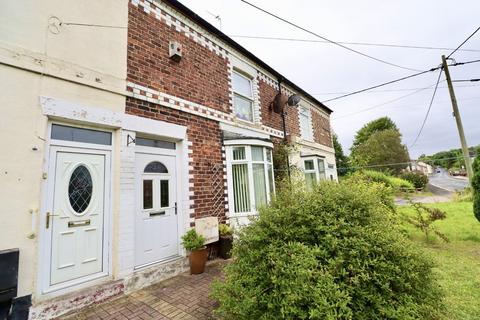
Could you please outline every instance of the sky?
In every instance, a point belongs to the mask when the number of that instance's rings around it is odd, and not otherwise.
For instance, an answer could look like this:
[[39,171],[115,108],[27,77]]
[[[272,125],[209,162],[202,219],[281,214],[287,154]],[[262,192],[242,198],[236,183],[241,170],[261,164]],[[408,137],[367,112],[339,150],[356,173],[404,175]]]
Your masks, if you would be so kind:
[[[438,50],[412,49],[358,45],[346,45],[351,48],[383,60],[412,69],[425,70],[438,66],[441,62],[441,54],[447,55],[480,26],[480,0],[460,0],[455,2],[443,0],[412,0],[392,1],[378,0],[296,1],[248,0],[256,5],[331,40],[347,42],[359,42],[453,48]],[[276,70],[322,102],[334,97],[412,74],[415,72],[377,62],[334,45],[323,43],[243,38],[237,36],[249,36],[319,40],[318,38],[256,10],[239,0],[180,0],[188,7],[232,38]],[[348,153],[355,134],[366,122],[388,115],[398,126],[402,134],[403,143],[408,147],[412,159],[424,154],[460,147],[460,141],[454,118],[444,74],[422,133],[416,143],[412,146],[425,117],[438,75],[436,71],[364,93],[324,103],[334,111],[331,116],[332,127],[339,137],[344,150]],[[480,82],[455,82],[454,86],[468,145],[480,145]],[[457,51],[452,57],[457,63],[480,59],[480,31],[461,48],[478,51]],[[480,78],[480,62],[466,65],[450,67],[451,78],[458,80]]]

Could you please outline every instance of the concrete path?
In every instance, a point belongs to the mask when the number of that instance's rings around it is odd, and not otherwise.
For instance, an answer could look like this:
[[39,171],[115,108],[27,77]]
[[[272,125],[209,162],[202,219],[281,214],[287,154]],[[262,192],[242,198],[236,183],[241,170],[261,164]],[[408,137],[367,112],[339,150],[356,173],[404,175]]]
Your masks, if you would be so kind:
[[185,320],[204,319],[213,319],[212,312],[215,306],[215,302],[209,298],[211,284],[213,280],[222,277],[222,270],[226,262],[222,260],[216,260],[208,264],[206,268],[206,272],[200,275],[192,275],[185,273],[173,278],[126,295],[121,296],[108,301],[75,311],[57,318],[58,320],[91,319],[113,320],[138,319],[181,319]]

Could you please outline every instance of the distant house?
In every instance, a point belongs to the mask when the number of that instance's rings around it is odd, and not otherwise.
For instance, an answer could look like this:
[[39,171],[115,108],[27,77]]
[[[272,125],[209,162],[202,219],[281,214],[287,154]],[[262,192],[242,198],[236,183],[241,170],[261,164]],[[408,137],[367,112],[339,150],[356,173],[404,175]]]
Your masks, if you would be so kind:
[[407,167],[407,171],[411,171],[416,172],[414,171],[421,172],[428,176],[433,174],[434,173],[434,169],[433,166],[424,162],[416,160],[412,160],[410,165]]
[[[13,304],[31,301],[30,319],[47,319],[120,293],[140,288],[185,270],[187,261],[180,237],[200,219],[207,217],[238,224],[247,223],[260,207],[268,203],[275,192],[273,163],[276,148],[284,139],[295,145],[289,164],[299,167],[310,185],[324,179],[337,180],[330,124],[331,110],[257,57],[177,1],[129,0],[77,1],[73,7],[60,0],[39,1],[5,1],[0,12],[1,109],[1,171],[0,250],[18,248],[20,253],[18,281],[12,294]],[[297,105],[285,106],[284,118],[277,108],[286,105],[287,97],[299,96]]]

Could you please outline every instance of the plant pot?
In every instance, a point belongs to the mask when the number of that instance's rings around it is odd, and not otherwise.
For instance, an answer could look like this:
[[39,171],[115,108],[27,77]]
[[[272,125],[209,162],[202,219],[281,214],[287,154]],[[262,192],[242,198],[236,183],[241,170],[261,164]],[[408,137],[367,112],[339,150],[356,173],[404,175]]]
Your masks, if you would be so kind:
[[197,250],[191,251],[189,256],[190,268],[190,273],[193,274],[199,274],[203,273],[205,269],[205,265],[208,258],[208,251],[206,247],[205,248]]
[[233,241],[233,237],[231,236],[220,236],[219,243],[219,256],[224,259],[228,259],[231,258],[231,252]]

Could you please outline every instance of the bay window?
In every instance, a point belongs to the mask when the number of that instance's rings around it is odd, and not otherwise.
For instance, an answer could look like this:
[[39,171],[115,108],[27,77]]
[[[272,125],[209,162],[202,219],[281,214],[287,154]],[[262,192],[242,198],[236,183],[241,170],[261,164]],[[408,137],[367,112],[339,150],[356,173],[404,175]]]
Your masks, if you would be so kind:
[[226,145],[227,168],[228,188],[230,211],[233,214],[252,214],[256,212],[259,207],[267,205],[274,193],[274,180],[271,148],[263,145]]
[[313,157],[303,158],[303,166],[305,177],[305,181],[308,189],[312,189],[315,184],[320,181],[326,179],[325,159],[320,157],[312,156]]

